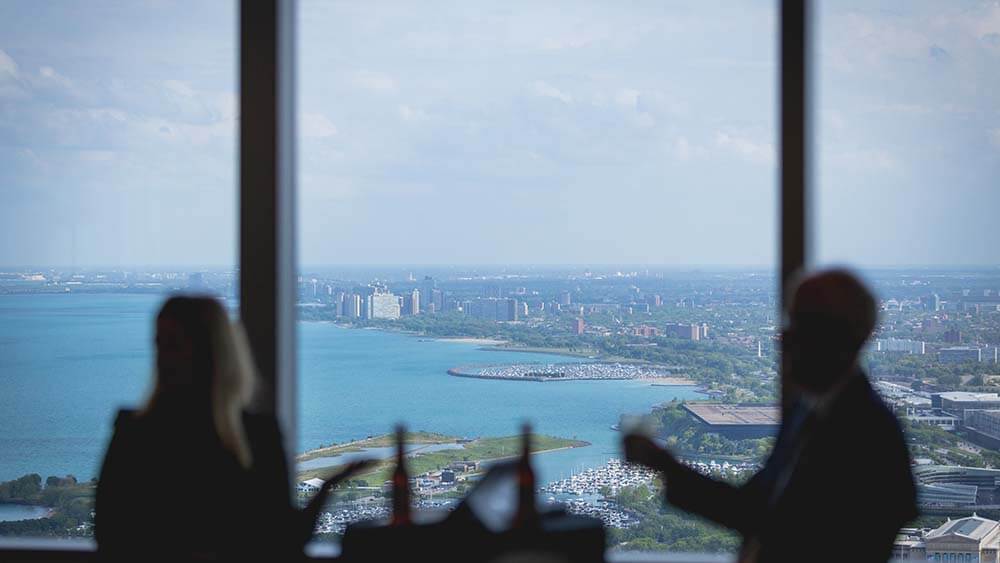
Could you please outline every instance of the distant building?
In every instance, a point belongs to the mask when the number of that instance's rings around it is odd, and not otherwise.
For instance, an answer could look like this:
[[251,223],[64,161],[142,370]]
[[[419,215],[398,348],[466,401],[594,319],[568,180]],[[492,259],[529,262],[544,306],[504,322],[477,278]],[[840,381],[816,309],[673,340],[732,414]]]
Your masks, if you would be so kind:
[[982,352],[980,348],[967,346],[952,346],[954,347],[941,348],[938,352],[938,361],[942,363],[953,363],[978,362],[982,362]]
[[564,306],[568,306],[572,303],[571,296],[570,292],[565,291],[560,294],[559,299],[559,304]]
[[400,316],[400,306],[398,298],[394,294],[386,292],[381,294],[381,292],[372,294],[369,299],[371,303],[371,318],[376,319],[398,319]]
[[632,328],[632,333],[634,336],[638,336],[647,338],[654,337],[659,335],[659,330],[655,327],[644,325],[640,325]]
[[956,344],[960,344],[962,341],[962,336],[961,331],[957,328],[952,328],[945,331],[942,336],[942,340],[947,343]]
[[576,318],[573,325],[574,327],[574,333],[577,335],[583,335],[585,328],[585,321],[581,318]]
[[709,325],[708,327],[707,323],[702,323],[701,327],[700,328],[700,333],[699,335],[700,339],[707,339],[708,337]]
[[420,294],[420,309],[426,311],[431,301],[432,292],[436,287],[436,281],[433,277],[425,276],[422,281],[419,288]]
[[991,410],[1000,409],[1000,395],[995,393],[955,392],[935,393],[931,395],[931,406],[945,413],[964,419],[966,410]]
[[468,307],[467,314],[476,319],[498,321],[503,322],[520,320],[518,300],[509,298],[477,298],[468,302]]
[[964,413],[964,421],[963,425],[971,440],[977,444],[984,447],[996,450],[1000,449],[1000,410],[985,410],[967,409]]
[[733,439],[756,438],[776,435],[780,422],[780,413],[777,406],[748,405],[740,405],[713,403],[692,402],[683,404],[682,408],[698,421],[708,426],[712,432],[717,432]]
[[318,478],[315,478],[300,482],[296,485],[296,491],[299,496],[310,496],[315,494],[322,488],[324,481]]
[[354,293],[344,295],[343,316],[355,319],[360,318],[362,313],[362,296]]
[[433,288],[430,291],[430,298],[427,307],[428,312],[434,313],[435,312],[441,312],[445,310],[444,295],[443,291],[439,289]]
[[931,531],[915,530],[906,530],[896,538],[892,555],[894,559],[905,560],[959,562],[997,563],[1000,550],[1000,523],[974,515],[954,520],[949,519],[939,527]]
[[650,305],[654,307],[658,307],[662,306],[662,297],[658,294],[653,294],[655,295],[650,295],[646,297],[646,302]]
[[667,323],[664,327],[664,335],[669,337],[678,338],[695,341],[700,340],[701,334],[701,328],[698,324]]
[[887,339],[876,339],[872,341],[871,350],[877,352],[892,353],[913,354],[922,355],[926,353],[926,342],[908,339],[901,339],[889,338]]
[[650,313],[650,305],[647,303],[633,303],[629,305],[630,313],[634,314],[645,313]]
[[947,431],[955,431],[960,425],[961,419],[956,416],[945,414],[934,415],[932,414],[915,414],[911,415],[906,415],[905,419],[913,423],[926,424],[936,426]]
[[938,294],[932,293],[921,298],[921,303],[925,310],[935,312],[941,310],[941,300]]
[[412,315],[416,315],[420,314],[421,310],[421,292],[415,288],[409,293],[410,299],[410,308],[408,314]]

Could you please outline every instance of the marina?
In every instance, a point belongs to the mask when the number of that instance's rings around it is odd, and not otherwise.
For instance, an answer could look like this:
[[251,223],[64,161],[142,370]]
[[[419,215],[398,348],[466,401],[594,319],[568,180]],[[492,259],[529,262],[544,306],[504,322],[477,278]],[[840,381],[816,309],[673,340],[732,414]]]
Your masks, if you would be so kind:
[[633,363],[601,362],[597,363],[564,362],[560,363],[524,363],[478,366],[460,366],[449,369],[448,374],[454,376],[487,379],[495,379],[542,382],[547,381],[598,380],[645,380],[669,382],[677,379],[676,368],[663,366]]

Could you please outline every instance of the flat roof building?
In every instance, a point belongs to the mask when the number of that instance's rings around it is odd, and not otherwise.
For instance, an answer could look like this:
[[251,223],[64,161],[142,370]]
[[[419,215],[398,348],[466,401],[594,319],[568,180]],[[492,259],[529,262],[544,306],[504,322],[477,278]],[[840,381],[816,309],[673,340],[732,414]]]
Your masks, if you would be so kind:
[[777,433],[780,422],[780,411],[777,406],[767,405],[738,405],[694,402],[685,403],[681,406],[692,416],[701,423],[710,426],[711,430],[730,437],[739,439],[755,437],[772,436]]
[[938,361],[942,363],[982,362],[982,351],[980,348],[968,346],[954,346],[952,347],[941,348],[938,352]]
[[965,410],[991,410],[1000,409],[1000,396],[996,393],[981,393],[956,391],[931,394],[931,399],[933,408],[939,408],[942,412],[956,416],[964,419]]

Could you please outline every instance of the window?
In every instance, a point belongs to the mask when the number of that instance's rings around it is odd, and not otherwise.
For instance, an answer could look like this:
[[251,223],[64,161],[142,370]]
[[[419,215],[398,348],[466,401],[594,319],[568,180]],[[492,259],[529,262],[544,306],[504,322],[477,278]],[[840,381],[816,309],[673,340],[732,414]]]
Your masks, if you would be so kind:
[[[871,2],[863,3],[817,3],[816,96],[816,196],[812,213],[815,219],[816,263],[844,263],[860,268],[875,289],[881,308],[879,329],[870,347],[866,367],[901,415],[911,435],[911,453],[920,463],[1000,468],[990,416],[970,420],[936,408],[931,393],[962,391],[996,393],[997,347],[1000,343],[1000,273],[997,269],[1000,251],[991,241],[1000,196],[995,180],[1000,169],[1000,116],[997,112],[998,79],[994,70],[1000,58],[1000,9],[994,3],[972,2],[950,4]],[[976,509],[975,502],[956,509],[951,518],[970,516]],[[927,415],[943,415],[945,428],[934,427]]]
[[[515,453],[520,422],[530,420],[545,452],[534,457],[542,499],[602,515],[611,530],[610,542],[640,549],[735,550],[736,538],[675,512],[659,514],[658,484],[646,471],[622,471],[617,464],[622,416],[651,414],[652,407],[678,399],[705,398],[698,385],[731,402],[773,399],[776,223],[776,70],[775,5],[767,2],[733,6],[650,3],[623,8],[613,3],[407,3],[301,2],[299,20],[299,378],[299,481],[322,475],[351,458],[359,444],[376,458],[390,455],[384,436],[400,421],[417,434],[412,465],[422,507],[453,507],[490,460]],[[704,469],[743,479],[769,448],[767,427],[739,437],[697,432],[681,444]],[[384,513],[387,501],[380,495],[387,468],[380,466],[343,491],[321,530],[333,539],[348,520]],[[681,436],[692,419],[675,403],[652,412],[664,436]],[[516,376],[546,378],[670,376],[655,380],[502,381]],[[652,367],[616,366],[615,361],[653,360]]]
[[93,485],[118,407],[138,405],[151,387],[153,318],[166,293],[177,290],[210,291],[236,305],[236,25],[234,2],[177,2],[142,4],[99,1],[81,4],[14,2],[0,4],[0,273],[0,482],[20,481],[0,487],[0,535],[88,536]]

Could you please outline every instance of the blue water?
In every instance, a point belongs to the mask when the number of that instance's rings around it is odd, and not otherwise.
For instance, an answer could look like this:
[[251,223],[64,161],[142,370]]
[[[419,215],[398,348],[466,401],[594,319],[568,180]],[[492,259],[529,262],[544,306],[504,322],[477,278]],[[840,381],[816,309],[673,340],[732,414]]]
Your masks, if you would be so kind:
[[49,511],[47,507],[8,504],[0,504],[0,522],[7,521],[13,521],[35,519],[46,517]]
[[[484,351],[469,343],[424,340],[400,334],[341,328],[329,323],[299,324],[300,394],[299,450],[386,433],[400,420],[411,428],[469,437],[515,435],[523,420],[530,420],[539,432],[589,441],[591,446],[539,455],[536,464],[542,482],[599,464],[618,453],[617,433],[610,429],[621,413],[644,413],[655,403],[698,395],[691,387],[657,387],[630,381],[521,382],[449,377],[447,368],[468,364],[552,360],[536,354]],[[44,476],[72,474],[84,480],[96,475],[117,408],[139,404],[149,388],[152,352],[152,319],[163,298],[152,295],[0,295],[0,481],[35,472]]]

